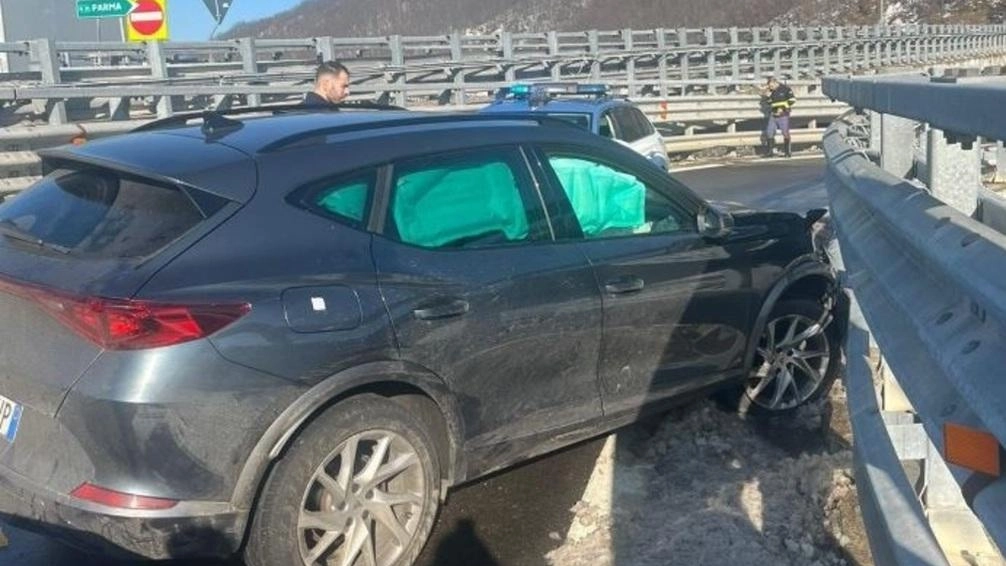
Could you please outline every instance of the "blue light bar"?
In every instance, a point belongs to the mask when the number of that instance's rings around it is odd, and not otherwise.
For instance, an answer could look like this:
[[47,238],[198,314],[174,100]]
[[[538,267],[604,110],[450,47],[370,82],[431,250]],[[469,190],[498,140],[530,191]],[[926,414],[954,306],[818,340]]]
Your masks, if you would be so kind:
[[602,84],[584,84],[582,85],[578,85],[577,90],[576,89],[577,94],[584,94],[603,95],[607,94],[608,90],[606,85]]
[[522,100],[529,100],[532,106],[538,106],[546,104],[551,98],[563,95],[582,95],[600,97],[608,95],[608,87],[603,84],[585,84],[581,85],[574,82],[545,82],[543,83],[520,83],[502,88],[496,93],[496,100],[504,100],[508,98]]
[[513,97],[523,98],[529,96],[532,90],[532,86],[529,84],[517,84],[509,87],[509,92]]

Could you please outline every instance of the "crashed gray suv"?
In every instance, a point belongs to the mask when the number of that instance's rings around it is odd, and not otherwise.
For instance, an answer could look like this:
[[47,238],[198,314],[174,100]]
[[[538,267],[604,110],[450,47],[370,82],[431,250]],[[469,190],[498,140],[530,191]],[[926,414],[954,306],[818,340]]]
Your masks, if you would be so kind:
[[826,392],[839,360],[833,328],[834,274],[807,234],[819,214],[801,215],[715,208],[634,151],[561,121],[530,114],[452,115],[350,110],[291,109],[171,118],[127,135],[43,153],[46,177],[0,207],[0,515],[85,547],[132,557],[169,558],[242,554],[250,565],[405,565],[420,554],[447,489],[540,454],[609,431],[692,394],[721,390],[747,411],[782,414]]

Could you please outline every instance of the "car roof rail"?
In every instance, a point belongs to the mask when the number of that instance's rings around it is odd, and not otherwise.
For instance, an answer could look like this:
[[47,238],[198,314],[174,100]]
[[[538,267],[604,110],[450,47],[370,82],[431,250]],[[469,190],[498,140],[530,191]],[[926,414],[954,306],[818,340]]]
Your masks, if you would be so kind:
[[[321,112],[336,111],[345,109],[350,110],[407,111],[407,109],[399,106],[364,100],[322,105],[309,105],[301,102],[270,105],[265,105],[201,111],[197,112],[181,113],[149,122],[133,129],[130,133],[152,131],[183,126],[194,120],[203,120],[203,129],[206,134],[219,130],[226,120],[231,123],[236,120],[227,120],[227,116],[238,116],[246,114],[268,113],[277,114],[296,112]],[[208,133],[206,125],[214,121],[216,126],[211,125]]]
[[338,134],[406,126],[417,126],[429,124],[519,121],[534,122],[541,126],[553,126],[565,128],[572,128],[582,132],[582,128],[568,121],[538,112],[528,111],[515,111],[515,112],[467,113],[424,114],[394,119],[355,123],[325,127],[294,133],[276,140],[260,148],[258,153],[268,153],[278,151],[309,139]]

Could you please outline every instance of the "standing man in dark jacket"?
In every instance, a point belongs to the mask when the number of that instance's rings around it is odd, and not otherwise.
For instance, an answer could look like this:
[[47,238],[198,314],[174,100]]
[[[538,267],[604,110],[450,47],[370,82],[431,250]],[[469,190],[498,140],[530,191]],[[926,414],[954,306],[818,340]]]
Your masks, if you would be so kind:
[[308,106],[323,107],[337,104],[342,101],[348,96],[350,75],[348,69],[338,61],[325,61],[318,66],[313,91],[306,94],[302,105]]
[[791,157],[791,138],[789,120],[792,106],[796,103],[796,99],[790,87],[779,82],[775,77],[770,77],[766,86],[762,91],[762,95],[768,107],[769,111],[766,128],[763,135],[764,153],[767,158],[774,155],[774,138],[777,128],[783,133],[785,157]]

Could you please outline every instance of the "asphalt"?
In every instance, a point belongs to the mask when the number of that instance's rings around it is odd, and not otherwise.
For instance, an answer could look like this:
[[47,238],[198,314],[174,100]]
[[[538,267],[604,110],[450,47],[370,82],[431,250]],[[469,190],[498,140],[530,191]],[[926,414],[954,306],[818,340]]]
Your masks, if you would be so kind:
[[[455,490],[444,506],[426,549],[418,562],[419,566],[479,565],[484,566],[533,566],[544,563],[543,554],[558,546],[568,529],[573,516],[570,509],[582,495],[604,440],[598,439],[555,453]],[[828,205],[823,183],[824,163],[822,159],[773,159],[674,173],[675,177],[707,199],[738,202],[751,206],[799,212]],[[0,524],[9,541],[8,547],[0,549],[0,566],[108,566],[108,558],[85,555],[50,539]],[[185,562],[185,566],[240,566],[239,562]]]

